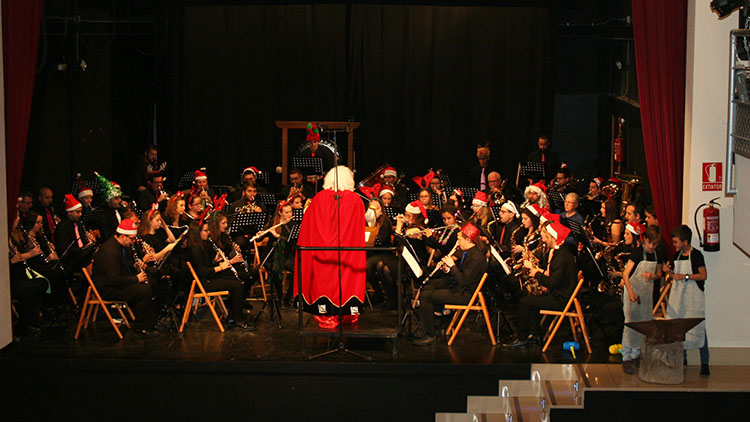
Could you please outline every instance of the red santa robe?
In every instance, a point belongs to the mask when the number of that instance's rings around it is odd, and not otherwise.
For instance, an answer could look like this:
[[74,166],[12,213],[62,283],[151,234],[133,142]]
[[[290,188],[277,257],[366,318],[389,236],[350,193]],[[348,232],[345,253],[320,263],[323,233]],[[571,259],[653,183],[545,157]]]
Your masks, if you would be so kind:
[[[299,260],[295,258],[295,282],[294,287],[295,297],[299,292],[298,276],[302,279],[302,298],[305,311],[321,316],[317,317],[321,326],[335,327],[338,321],[339,307],[346,317],[343,322],[352,322],[357,319],[350,316],[359,314],[365,299],[366,267],[366,251],[341,251],[341,293],[339,293],[339,251],[300,251],[302,269],[298,268]],[[323,190],[314,197],[304,215],[301,225],[297,244],[301,246],[320,247],[335,247],[339,245],[339,240],[337,227],[340,222],[340,246],[345,247],[365,247],[365,232],[364,205],[358,195],[350,191]],[[336,194],[340,195],[340,214],[335,197]]]

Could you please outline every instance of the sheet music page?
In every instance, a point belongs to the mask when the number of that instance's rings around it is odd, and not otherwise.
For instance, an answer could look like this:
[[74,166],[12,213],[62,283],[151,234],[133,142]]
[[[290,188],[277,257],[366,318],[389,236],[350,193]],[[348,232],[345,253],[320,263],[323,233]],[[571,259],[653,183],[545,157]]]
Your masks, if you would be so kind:
[[495,248],[491,244],[491,253],[494,258],[498,261],[507,275],[511,275],[511,271],[510,269],[506,263],[502,258]]
[[416,277],[418,278],[422,276],[423,272],[416,259],[410,252],[408,248],[404,247],[403,249],[402,256]]

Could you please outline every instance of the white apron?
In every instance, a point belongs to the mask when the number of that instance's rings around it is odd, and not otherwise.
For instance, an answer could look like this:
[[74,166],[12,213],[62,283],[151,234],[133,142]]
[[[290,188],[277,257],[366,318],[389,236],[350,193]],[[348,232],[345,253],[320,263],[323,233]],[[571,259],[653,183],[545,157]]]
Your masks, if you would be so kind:
[[[666,319],[685,318],[705,318],[705,299],[704,292],[700,290],[695,280],[686,280],[683,278],[673,282],[666,310]],[[705,338],[705,321],[704,320],[685,334],[684,349],[689,350],[701,348],[703,346]],[[691,260],[688,256],[688,260],[676,260],[675,263],[674,273],[681,274],[693,274]]]
[[[623,290],[623,310],[626,323],[632,322],[647,321],[653,319],[652,315],[653,293],[653,285],[651,281],[647,281],[643,275],[644,272],[655,273],[658,265],[656,261],[646,261],[646,253],[644,249],[644,260],[638,263],[629,280],[633,291],[640,299],[640,303],[630,301],[627,288]],[[639,333],[631,328],[626,326],[623,332],[622,344],[633,349],[640,349],[643,336],[643,334]]]

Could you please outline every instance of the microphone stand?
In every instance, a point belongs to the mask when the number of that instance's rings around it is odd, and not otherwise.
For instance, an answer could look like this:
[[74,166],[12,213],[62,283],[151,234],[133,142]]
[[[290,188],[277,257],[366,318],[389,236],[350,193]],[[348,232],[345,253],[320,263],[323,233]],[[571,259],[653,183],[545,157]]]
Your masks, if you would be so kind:
[[[338,318],[339,322],[338,327],[338,335],[336,347],[325,352],[315,355],[309,357],[308,360],[313,360],[331,354],[341,352],[353,355],[367,361],[372,361],[372,358],[358,353],[346,348],[343,342],[343,296],[342,285],[341,232],[341,222],[340,218],[341,208],[341,195],[339,194],[338,165],[338,155],[334,153],[334,188],[336,193],[334,197],[336,204],[337,249],[338,281],[339,304],[338,309]],[[336,141],[336,132],[334,132],[333,139],[333,143],[338,151],[338,147]]]

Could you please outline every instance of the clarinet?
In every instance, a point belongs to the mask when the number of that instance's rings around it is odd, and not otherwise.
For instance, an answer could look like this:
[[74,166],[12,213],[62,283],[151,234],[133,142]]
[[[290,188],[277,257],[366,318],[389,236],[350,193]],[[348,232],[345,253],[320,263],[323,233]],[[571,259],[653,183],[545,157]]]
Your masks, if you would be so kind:
[[229,237],[232,248],[234,249],[236,253],[241,255],[243,258],[243,265],[247,273],[248,272],[249,274],[249,266],[247,261],[241,251],[241,248]]
[[[139,257],[136,250],[135,245],[134,243],[130,245],[130,248],[133,254],[134,260],[134,267],[141,273],[145,271],[146,265]],[[149,284],[148,279],[143,283],[148,284]]]
[[[13,255],[20,255],[21,253],[11,239],[9,237],[9,247],[11,252],[13,252]],[[26,269],[29,270],[31,269],[26,259],[23,259],[19,262],[22,262]]]
[[[223,261],[227,262],[229,261],[223,251],[219,248],[218,247],[210,236],[208,238],[213,248],[219,255]],[[242,282],[242,281],[236,269],[230,264],[229,268],[232,272],[234,276],[238,281]]]
[[[23,226],[19,224],[19,226],[21,229],[26,238],[30,241],[32,245],[32,249],[38,247],[39,247],[41,253],[40,255],[43,259],[45,263],[49,264],[49,255],[45,254],[43,250],[36,240],[35,236],[31,236],[28,232]],[[48,246],[49,248],[49,244],[48,242]],[[43,229],[42,232],[43,234]]]

